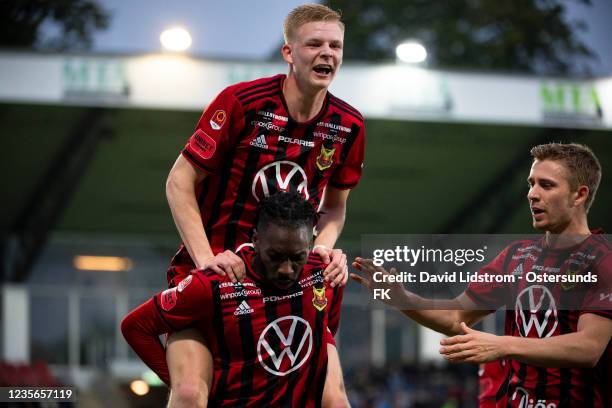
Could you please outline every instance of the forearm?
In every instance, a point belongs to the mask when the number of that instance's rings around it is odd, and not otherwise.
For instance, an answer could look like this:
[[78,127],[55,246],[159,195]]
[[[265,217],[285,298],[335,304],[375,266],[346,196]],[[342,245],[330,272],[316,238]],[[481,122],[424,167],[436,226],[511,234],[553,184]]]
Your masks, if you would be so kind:
[[149,300],[127,315],[122,322],[121,327],[122,334],[128,343],[145,364],[153,370],[166,384],[170,385],[170,378],[166,359],[165,350],[160,341],[158,336],[168,331],[163,323],[156,313],[153,300]]
[[317,236],[315,240],[315,245],[322,245],[328,248],[334,248],[335,244],[341,233],[345,222],[345,206],[329,208],[323,208],[317,226]]
[[195,187],[192,183],[178,181],[169,177],[166,187],[166,193],[168,201],[175,224],[183,242],[197,267],[200,268],[206,260],[214,255],[211,249],[210,244],[204,230],[200,209],[196,198]]
[[542,367],[594,367],[602,354],[596,340],[588,337],[585,333],[577,332],[572,333],[544,338],[525,338],[521,337],[505,336],[503,344],[505,344],[504,355],[508,358],[521,362]]
[[[455,300],[435,300],[423,298],[409,291],[405,291],[405,297],[401,305],[401,312],[405,315],[419,324],[438,332],[449,336],[460,333],[460,324],[462,320],[462,315],[459,302]],[[474,322],[465,322],[469,324]]]

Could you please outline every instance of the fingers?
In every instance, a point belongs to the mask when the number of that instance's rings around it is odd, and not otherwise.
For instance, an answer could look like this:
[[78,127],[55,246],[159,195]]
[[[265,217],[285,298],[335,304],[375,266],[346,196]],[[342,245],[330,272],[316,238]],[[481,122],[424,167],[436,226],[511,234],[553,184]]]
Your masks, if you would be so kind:
[[319,255],[324,263],[329,264],[332,260],[330,256],[330,252],[332,252],[331,250],[322,245],[315,245],[312,252]]
[[472,339],[466,335],[457,335],[451,337],[440,339],[440,344],[444,346],[457,344],[469,342],[468,341]]
[[227,250],[209,259],[202,269],[209,269],[222,276],[227,275],[234,283],[243,280],[246,274],[246,269],[244,263],[241,258],[237,256],[234,252]]
[[348,279],[348,274],[347,259],[346,255],[342,251],[338,249],[331,250],[331,261],[324,271],[323,273],[326,281],[330,282],[330,286],[334,287],[338,285],[344,285]]
[[216,265],[211,265],[211,266],[202,269],[209,269],[221,276],[225,276],[226,274],[222,268],[221,268]]
[[335,270],[333,274],[328,275],[325,279],[332,282],[330,283],[331,287],[340,286],[344,286],[346,283],[348,279],[348,269],[346,265],[346,263],[344,266]]
[[476,332],[477,331],[473,329],[468,326],[465,322],[461,322],[460,326],[461,326],[462,331],[467,334]]
[[359,275],[354,273],[350,273],[350,278],[354,281],[360,284],[368,289],[371,289],[371,285],[370,281],[365,279]]
[[375,267],[376,268],[370,259],[366,259],[358,257],[356,257],[354,262],[352,264],[354,268],[362,272],[371,277],[376,271]]
[[462,362],[467,360],[465,359],[474,358],[477,354],[477,350],[468,343],[455,344],[457,345],[441,347],[439,351],[442,356],[449,361],[454,362]]
[[349,275],[348,270],[348,265],[345,265],[344,268],[343,275],[342,273],[343,278],[340,284],[341,286],[345,286],[347,284]]

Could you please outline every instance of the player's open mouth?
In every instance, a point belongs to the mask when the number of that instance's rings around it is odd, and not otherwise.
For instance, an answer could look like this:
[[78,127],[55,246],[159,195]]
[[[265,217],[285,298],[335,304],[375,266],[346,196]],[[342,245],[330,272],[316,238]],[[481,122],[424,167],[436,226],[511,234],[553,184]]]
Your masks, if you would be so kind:
[[533,207],[531,209],[532,214],[534,217],[538,217],[539,215],[544,214],[545,211],[539,208]]
[[332,68],[330,65],[320,64],[318,65],[317,65],[312,69],[318,74],[324,76],[330,75],[332,72]]

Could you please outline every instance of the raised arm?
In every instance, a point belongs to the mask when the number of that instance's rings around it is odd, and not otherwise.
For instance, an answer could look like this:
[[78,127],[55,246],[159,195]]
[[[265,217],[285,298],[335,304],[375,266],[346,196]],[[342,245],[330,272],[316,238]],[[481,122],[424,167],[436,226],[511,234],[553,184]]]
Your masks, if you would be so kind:
[[510,336],[498,336],[471,329],[464,325],[462,329],[463,334],[441,340],[442,347],[440,351],[447,360],[454,362],[464,362],[481,363],[502,358],[508,358],[525,363],[542,367],[592,367],[596,365],[612,337],[612,319],[591,313],[585,313],[579,317],[577,331],[571,333],[543,338],[529,338]]
[[196,168],[180,154],[167,178],[166,187],[166,194],[176,227],[193,261],[198,269],[211,269],[222,276],[227,272],[233,281],[242,279],[245,275],[245,268],[243,262],[234,252],[227,250],[215,256],[211,248],[203,226],[202,217],[197,200],[196,192],[197,186],[206,178],[206,173]]
[[340,285],[344,285],[348,279],[347,259],[345,254],[339,249],[334,248],[335,244],[341,233],[345,222],[346,206],[347,201],[350,190],[343,190],[328,185],[325,190],[321,207],[319,211],[320,215],[319,221],[317,225],[317,236],[315,240],[314,252],[319,254],[325,263],[329,264],[324,273],[326,279],[330,281],[332,286]]
[[389,289],[389,300],[384,302],[401,311],[406,316],[418,323],[431,329],[447,335],[453,335],[462,333],[461,322],[465,322],[469,325],[473,325],[489,314],[490,310],[477,310],[476,305],[464,293],[454,299],[443,300],[433,299],[426,299],[405,289],[402,283],[397,282],[389,283],[377,283],[374,278],[375,273],[383,275],[395,274],[393,267],[389,273],[383,267],[374,265],[372,260],[357,257],[352,265],[363,274],[351,274],[351,278],[372,292],[377,288]]

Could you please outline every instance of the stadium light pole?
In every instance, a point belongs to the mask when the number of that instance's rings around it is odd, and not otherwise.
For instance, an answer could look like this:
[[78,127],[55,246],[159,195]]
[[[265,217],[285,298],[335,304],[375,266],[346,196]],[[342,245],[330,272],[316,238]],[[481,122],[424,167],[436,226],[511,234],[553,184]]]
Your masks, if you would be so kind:
[[181,27],[173,27],[165,30],[161,33],[160,37],[160,41],[164,49],[169,51],[176,52],[181,52],[186,50],[190,47],[192,43],[192,39],[190,33],[185,29]]
[[414,64],[421,64],[425,62],[427,58],[427,51],[423,44],[415,40],[408,40],[403,42],[396,47],[396,54],[397,60],[405,63]]

